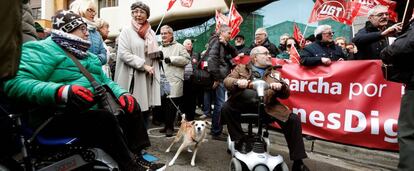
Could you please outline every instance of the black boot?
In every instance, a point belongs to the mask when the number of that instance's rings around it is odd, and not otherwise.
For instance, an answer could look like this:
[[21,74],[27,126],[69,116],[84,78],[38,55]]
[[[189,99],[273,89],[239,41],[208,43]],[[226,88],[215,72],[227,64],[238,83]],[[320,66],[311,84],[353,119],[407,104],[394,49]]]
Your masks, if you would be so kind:
[[309,168],[304,164],[302,160],[295,160],[293,163],[292,167],[292,171],[309,171]]

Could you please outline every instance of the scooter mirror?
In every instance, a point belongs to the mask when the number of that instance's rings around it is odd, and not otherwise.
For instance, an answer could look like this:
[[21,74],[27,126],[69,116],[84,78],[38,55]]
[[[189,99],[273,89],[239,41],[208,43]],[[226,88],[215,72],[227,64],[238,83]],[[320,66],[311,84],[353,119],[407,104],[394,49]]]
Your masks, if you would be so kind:
[[259,97],[263,97],[264,95],[264,90],[268,89],[269,85],[265,81],[260,79],[257,79],[252,82],[253,86],[253,90],[254,89],[256,90]]

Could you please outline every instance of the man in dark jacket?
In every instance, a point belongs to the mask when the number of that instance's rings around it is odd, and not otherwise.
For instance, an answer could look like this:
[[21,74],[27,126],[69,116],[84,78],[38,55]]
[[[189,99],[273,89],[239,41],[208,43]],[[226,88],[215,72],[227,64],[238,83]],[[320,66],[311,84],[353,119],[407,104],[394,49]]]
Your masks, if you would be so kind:
[[316,36],[316,41],[312,43],[305,47],[301,53],[301,59],[300,64],[307,66],[314,66],[322,64],[325,65],[329,65],[333,62],[331,61],[344,60],[345,56],[342,51],[342,48],[334,43],[333,38],[334,33],[329,25],[321,25],[316,28],[314,33]]
[[269,41],[267,32],[265,28],[258,28],[255,33],[255,39],[253,43],[250,47],[249,54],[250,52],[250,50],[254,48],[255,47],[259,46],[263,46],[268,49],[272,57],[275,58],[281,51],[277,48],[275,44],[274,44]]
[[262,120],[266,122],[277,121],[283,130],[288,146],[290,154],[290,159],[295,161],[292,167],[292,171],[307,170],[309,169],[303,164],[302,159],[307,158],[303,143],[301,123],[299,117],[295,114],[286,106],[281,103],[277,98],[284,99],[289,98],[290,92],[288,84],[280,77],[280,73],[276,67],[272,67],[270,52],[264,46],[259,46],[252,49],[250,55],[252,59],[251,63],[246,65],[240,64],[236,66],[234,70],[228,75],[224,81],[225,86],[230,92],[229,100],[222,106],[222,113],[223,123],[227,125],[231,140],[236,142],[236,148],[239,141],[244,135],[244,133],[240,123],[241,118],[240,117],[241,113],[257,113],[258,105],[257,98],[257,93],[255,90],[248,88],[250,87],[249,83],[255,79],[262,79],[268,83],[270,88],[265,91],[264,100],[265,105],[264,110],[266,114]]
[[387,47],[381,52],[380,56],[384,63],[388,63],[392,64],[397,68],[401,70],[401,75],[405,75],[407,77],[403,81],[405,84],[405,92],[402,98],[399,116],[398,121],[398,136],[400,152],[399,162],[398,169],[402,171],[410,171],[414,170],[414,155],[414,132],[413,134],[414,126],[414,58],[413,60],[414,53],[414,25],[412,17],[410,27],[405,33],[398,37],[393,44]]
[[368,13],[368,21],[366,23],[365,27],[358,31],[358,32],[353,39],[352,42],[354,42],[358,49],[358,51],[355,55],[355,60],[368,59],[380,59],[379,56],[380,51],[389,45],[389,37],[395,36],[399,32],[401,31],[401,23],[398,23],[391,26],[389,22],[389,18],[388,7],[379,5],[371,9]]
[[212,116],[212,125],[211,132],[213,139],[226,141],[226,137],[222,136],[222,128],[220,124],[220,115],[221,107],[225,100],[225,89],[223,83],[224,78],[230,73],[232,66],[231,58],[237,56],[237,50],[229,44],[230,39],[231,35],[231,28],[225,25],[221,25],[221,26],[217,33],[210,38],[208,47],[207,51],[208,59],[208,71],[212,76],[214,83],[212,88],[215,95],[214,106],[214,110]]
[[234,40],[235,47],[239,54],[242,53],[244,54],[242,55],[248,55],[249,51],[250,51],[248,47],[245,46],[245,38],[244,36],[239,34],[238,36],[237,34]]

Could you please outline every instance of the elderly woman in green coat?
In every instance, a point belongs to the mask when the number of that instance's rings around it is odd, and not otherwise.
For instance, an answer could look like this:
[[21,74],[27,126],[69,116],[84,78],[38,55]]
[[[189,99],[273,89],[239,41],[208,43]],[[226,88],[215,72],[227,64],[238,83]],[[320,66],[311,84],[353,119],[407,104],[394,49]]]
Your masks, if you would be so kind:
[[[8,96],[16,101],[19,106],[30,104],[34,105],[38,110],[28,110],[23,113],[23,118],[30,118],[29,126],[35,128],[49,118],[54,117],[52,121],[45,126],[41,133],[46,136],[65,136],[78,137],[81,143],[88,146],[101,148],[114,158],[123,170],[137,170],[144,168],[155,170],[164,166],[158,164],[146,162],[142,157],[141,150],[150,145],[147,133],[143,125],[143,121],[137,100],[103,74],[99,59],[93,54],[87,51],[90,45],[88,38],[89,34],[85,23],[80,16],[69,11],[59,11],[53,19],[53,29],[51,37],[41,41],[32,41],[23,45],[20,67],[16,77],[3,83],[3,89]],[[69,56],[76,58],[90,73],[99,84],[108,86],[118,98],[125,114],[115,116],[107,111],[98,108],[96,104],[99,100],[96,93],[87,78],[82,74],[77,66]],[[58,112],[61,115],[53,115]]]

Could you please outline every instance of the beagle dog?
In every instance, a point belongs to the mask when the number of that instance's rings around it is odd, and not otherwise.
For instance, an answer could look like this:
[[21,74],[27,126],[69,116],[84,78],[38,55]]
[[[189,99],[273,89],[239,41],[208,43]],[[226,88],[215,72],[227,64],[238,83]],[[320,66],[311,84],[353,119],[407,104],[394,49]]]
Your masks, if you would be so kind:
[[169,162],[169,166],[170,166],[174,165],[175,161],[178,157],[181,152],[187,147],[189,152],[191,152],[190,148],[189,147],[194,144],[194,152],[191,161],[191,166],[195,166],[195,157],[199,146],[206,136],[207,127],[210,127],[211,123],[208,121],[197,120],[191,121],[187,121],[185,118],[185,114],[183,114],[182,117],[181,124],[180,128],[173,141],[166,151],[166,152],[170,152],[171,147],[176,143],[183,137],[183,141],[172,160]]

